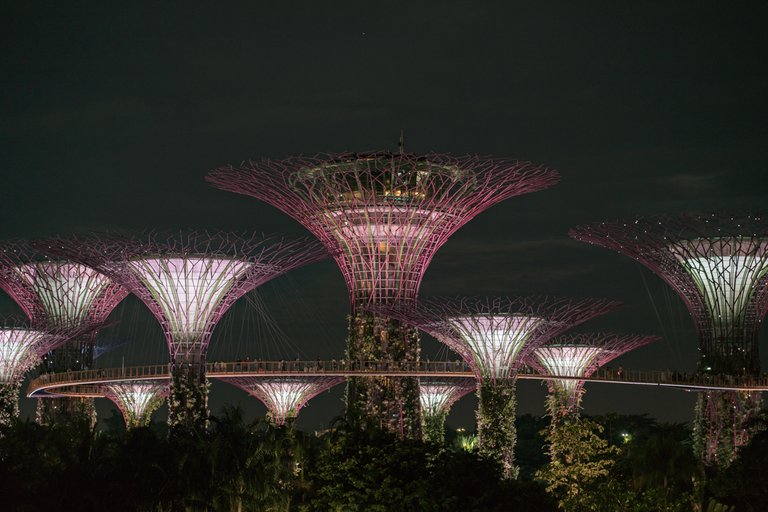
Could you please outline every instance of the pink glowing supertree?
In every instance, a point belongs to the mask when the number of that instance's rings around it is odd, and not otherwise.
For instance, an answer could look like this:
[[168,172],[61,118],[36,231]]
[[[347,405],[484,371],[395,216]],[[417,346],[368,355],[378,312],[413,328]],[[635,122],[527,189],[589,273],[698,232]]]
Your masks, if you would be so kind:
[[205,355],[215,325],[231,305],[241,296],[268,281],[290,270],[327,257],[322,246],[307,239],[290,240],[272,236],[215,232],[189,232],[170,235],[150,234],[142,238],[119,238],[95,235],[84,238],[55,239],[48,243],[47,250],[81,259],[115,280],[139,297],[157,318],[165,334],[170,354],[172,376],[169,397],[169,426],[190,430],[204,426],[207,418],[207,382],[205,378]]
[[[540,374],[564,377],[589,377],[600,367],[622,355],[659,339],[657,336],[607,333],[586,333],[588,334],[562,335],[546,341],[536,348],[528,358],[528,364],[536,369]],[[583,394],[584,381],[576,378],[548,380],[551,404],[550,413],[553,419],[573,415],[578,415]]]
[[305,406],[307,402],[319,394],[344,381],[344,377],[305,376],[295,377],[219,377],[219,379],[237,386],[258,399],[269,409],[268,417],[271,423],[279,427],[292,426],[301,409]]
[[81,333],[76,329],[52,326],[31,328],[20,322],[12,320],[5,320],[0,327],[0,426],[5,426],[11,423],[19,415],[18,402],[19,388],[26,372],[41,362],[41,356],[70,338]]
[[517,473],[514,464],[515,424],[515,402],[514,387],[517,370],[523,365],[529,353],[544,341],[592,318],[616,309],[620,304],[614,301],[594,299],[577,300],[546,297],[505,298],[432,298],[414,304],[379,308],[380,312],[422,329],[459,354],[475,373],[478,381],[479,406],[477,411],[479,448],[482,453],[499,461],[506,477],[512,477]]
[[476,389],[476,380],[469,378],[446,378],[438,379],[420,378],[419,383],[420,402],[423,420],[423,434],[424,440],[440,444],[444,443],[445,433],[445,420],[453,404],[467,394]]
[[[732,216],[685,214],[676,216],[660,216],[599,223],[573,228],[570,233],[573,238],[615,250],[640,262],[659,276],[677,292],[688,308],[698,331],[700,356],[699,371],[706,374],[759,375],[758,338],[760,324],[768,311],[768,223],[760,216]],[[708,392],[699,394],[695,432],[697,450],[701,459],[708,464],[727,465],[732,461],[738,448],[748,439],[746,422],[760,407],[759,393],[725,392]]]
[[[93,364],[93,350],[98,327],[104,323],[110,313],[127,295],[128,291],[103,274],[88,266],[54,257],[38,250],[32,243],[21,240],[4,242],[0,248],[0,287],[15,300],[34,325],[50,325],[61,329],[74,328],[86,331],[82,328],[87,325],[94,327],[89,332],[65,342],[43,357],[43,371],[88,370]],[[38,399],[37,419],[42,423],[53,423],[83,412],[91,416],[95,415],[92,399],[72,398]]]
[[[415,301],[425,270],[434,254],[454,232],[482,211],[507,198],[543,189],[558,182],[557,172],[527,162],[471,156],[423,155],[371,152],[253,161],[212,171],[207,179],[221,189],[255,197],[276,207],[295,219],[321,240],[333,255],[346,281],[352,306],[347,347],[348,359],[417,361],[419,356],[417,332],[387,318],[377,317],[363,311],[362,306]],[[420,437],[420,421],[417,380],[412,378],[350,378],[347,390],[347,419],[353,423],[374,422],[401,435]]]
[[148,380],[146,381],[133,381],[117,382],[101,385],[101,392],[116,405],[121,412],[127,429],[149,425],[152,413],[161,405],[168,393],[168,381]]

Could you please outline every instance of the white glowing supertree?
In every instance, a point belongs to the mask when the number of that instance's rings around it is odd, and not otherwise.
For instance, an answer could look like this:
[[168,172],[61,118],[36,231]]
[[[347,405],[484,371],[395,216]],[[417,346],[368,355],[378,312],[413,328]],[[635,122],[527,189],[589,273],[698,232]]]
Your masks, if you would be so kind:
[[546,297],[504,298],[464,298],[452,299],[436,298],[421,301],[415,305],[380,308],[382,313],[422,329],[458,353],[473,370],[478,381],[479,408],[477,413],[479,446],[480,452],[499,462],[506,478],[514,477],[517,471],[514,464],[515,424],[515,383],[517,370],[523,365],[528,354],[542,342],[594,317],[618,308],[619,302],[593,299],[576,300]]
[[163,402],[168,392],[168,381],[149,380],[147,381],[129,381],[104,384],[101,388],[102,393],[116,405],[121,412],[127,429],[149,425],[152,414]]
[[62,329],[49,329],[29,328],[20,323],[11,321],[6,321],[0,329],[0,426],[7,425],[13,421],[19,415],[18,402],[19,388],[26,372],[32,368],[40,362],[41,355],[70,337],[77,334],[77,331]]
[[589,377],[600,367],[623,354],[659,339],[655,336],[606,333],[589,333],[587,334],[563,335],[547,341],[535,349],[528,359],[529,364],[538,370],[542,374],[569,378],[555,378],[548,381],[553,410],[549,413],[558,418],[570,415],[578,415],[583,392],[584,381],[577,377]]
[[169,235],[149,234],[139,238],[120,238],[94,235],[80,239],[65,238],[48,241],[47,250],[86,262],[112,278],[138,296],[156,317],[165,334],[171,361],[171,381],[168,402],[169,409],[168,422],[173,429],[188,431],[206,428],[208,413],[207,403],[208,385],[205,375],[205,357],[214,327],[231,305],[241,296],[268,281],[292,269],[325,258],[327,254],[320,244],[306,239],[287,240],[280,237],[259,235],[254,233],[188,232]]
[[[19,240],[3,242],[0,246],[0,287],[12,297],[35,325],[50,325],[62,329],[74,328],[82,330],[85,334],[66,341],[47,354],[43,355],[43,371],[57,372],[83,370],[92,368],[94,344],[98,328],[128,292],[105,275],[86,265],[54,257],[38,249],[35,243]],[[85,414],[96,418],[92,398],[65,398],[50,398],[38,400],[37,418],[42,423],[54,423],[79,414]]]
[[469,378],[439,379],[431,379],[421,378],[419,382],[419,389],[423,423],[423,435],[425,440],[440,444],[444,443],[445,431],[445,420],[453,404],[465,395],[476,389],[476,380]]
[[[676,216],[663,215],[580,226],[569,231],[573,238],[611,249],[634,259],[649,268],[674,289],[685,303],[695,323],[699,337],[699,371],[706,374],[747,375],[758,376],[760,371],[758,350],[760,326],[768,310],[768,220],[756,215],[732,216],[713,214],[685,214]],[[694,426],[695,448],[701,460],[708,465],[726,466],[735,458],[738,448],[749,440],[749,419],[760,410],[761,397],[759,393],[728,391],[700,393],[696,411],[697,418]]]
[[310,399],[344,381],[344,377],[302,376],[300,377],[219,377],[219,379],[237,386],[262,401],[269,411],[268,417],[271,423],[279,427],[292,425],[299,412]]
[[[320,240],[332,254],[347,283],[351,304],[347,343],[347,357],[352,360],[414,362],[419,360],[419,342],[416,330],[391,319],[371,314],[366,306],[415,301],[425,272],[434,255],[453,233],[481,212],[508,198],[544,189],[558,182],[558,173],[539,165],[515,160],[465,155],[395,153],[383,151],[243,162],[240,166],[221,167],[209,173],[208,180],[221,189],[252,196],[273,205],[302,224]],[[351,377],[347,383],[346,415],[348,422],[363,425],[374,423],[401,436],[422,438],[417,379],[409,377]]]

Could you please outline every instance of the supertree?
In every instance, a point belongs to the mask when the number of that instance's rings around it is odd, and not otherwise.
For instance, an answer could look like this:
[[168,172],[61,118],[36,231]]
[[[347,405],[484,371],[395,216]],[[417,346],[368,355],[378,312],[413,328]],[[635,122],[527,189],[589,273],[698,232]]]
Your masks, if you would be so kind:
[[290,270],[327,257],[322,246],[307,239],[290,240],[272,236],[215,232],[183,232],[172,235],[149,234],[140,238],[132,238],[91,235],[84,238],[62,238],[49,241],[47,250],[81,259],[115,280],[139,297],[159,321],[169,347],[171,379],[168,401],[169,410],[168,421],[172,431],[192,431],[206,426],[208,414],[207,403],[208,385],[205,375],[205,357],[214,327],[225,312],[238,298],[262,284]]
[[443,445],[445,438],[445,421],[453,404],[465,395],[476,389],[476,381],[470,378],[438,379],[421,378],[419,382],[419,389],[423,423],[422,427],[424,440]]
[[[573,238],[611,249],[634,259],[652,270],[677,292],[686,305],[695,323],[699,339],[699,373],[752,376],[759,374],[758,341],[759,328],[768,308],[768,223],[759,216],[734,217],[711,214],[683,214],[675,216],[664,215],[580,226],[570,231]],[[730,392],[700,392],[696,409],[695,448],[704,464],[726,466],[732,461],[738,448],[749,439],[746,421],[761,406],[759,393]]]
[[294,422],[300,411],[310,399],[344,381],[344,377],[316,376],[282,377],[265,377],[217,377],[219,379],[237,386],[258,399],[268,408],[269,412],[267,417],[272,424],[278,427],[292,427]]
[[168,382],[161,380],[148,380],[144,381],[130,381],[109,383],[101,386],[101,392],[116,405],[121,412],[127,429],[149,425],[152,414],[163,402],[168,392]]
[[[110,313],[127,295],[128,291],[103,274],[86,265],[53,257],[37,249],[32,243],[22,240],[6,241],[0,247],[0,287],[15,300],[34,325],[45,324],[61,329],[76,328],[91,325],[94,329],[84,331],[83,335],[67,341],[43,357],[42,371],[62,372],[72,370],[84,370],[92,367],[94,344],[98,326],[104,323]],[[94,399],[66,397],[41,399],[37,400],[37,419],[41,424],[54,423],[73,416],[84,415],[95,421]]]
[[550,395],[548,399],[550,415],[553,423],[565,418],[578,416],[584,391],[584,382],[577,377],[589,378],[599,367],[628,352],[659,339],[657,336],[607,333],[586,333],[582,334],[566,334],[548,340],[533,350],[527,362],[541,374],[572,378],[555,378],[547,381]]
[[29,327],[19,321],[6,319],[2,323],[0,327],[0,426],[8,426],[19,414],[18,398],[20,385],[27,371],[40,363],[41,356],[68,339],[79,334],[78,330],[56,327]]
[[577,300],[547,297],[495,298],[431,298],[409,306],[384,307],[381,311],[421,329],[445,344],[464,359],[476,375],[479,403],[477,413],[478,444],[480,453],[499,462],[506,478],[513,478],[518,473],[514,463],[515,425],[515,389],[516,375],[529,353],[542,342],[594,317],[616,309],[620,304],[614,301],[595,299]]
[[[482,211],[507,198],[543,189],[558,182],[557,172],[526,162],[470,156],[371,152],[289,158],[281,161],[266,160],[254,161],[213,170],[207,179],[221,189],[255,197],[276,207],[295,219],[321,240],[333,255],[346,281],[351,300],[346,357],[352,360],[392,361],[417,361],[419,357],[418,332],[392,319],[375,315],[362,308],[371,304],[390,304],[415,301],[425,271],[434,254],[456,230]],[[414,378],[352,378],[347,381],[347,421],[363,425],[372,423],[403,436],[419,438],[421,422],[419,407],[418,381]]]

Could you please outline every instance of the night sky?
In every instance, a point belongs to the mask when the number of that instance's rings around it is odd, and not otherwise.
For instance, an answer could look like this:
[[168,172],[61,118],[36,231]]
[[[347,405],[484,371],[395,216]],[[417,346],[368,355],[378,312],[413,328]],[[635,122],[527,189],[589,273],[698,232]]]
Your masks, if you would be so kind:
[[[258,200],[213,189],[202,178],[214,167],[247,159],[329,151],[395,149],[402,128],[407,151],[487,154],[529,160],[559,169],[563,180],[554,188],[506,201],[477,217],[454,235],[436,255],[423,281],[423,295],[475,295],[548,294],[615,298],[626,302],[623,310],[586,324],[585,329],[660,334],[665,340],[621,358],[624,368],[693,370],[697,359],[694,327],[680,301],[657,277],[626,257],[568,239],[567,229],[581,223],[641,214],[692,211],[765,211],[768,119],[768,6],[763,2],[740,2],[738,6],[712,2],[442,2],[428,6],[410,2],[221,2],[195,7],[188,1],[146,7],[109,3],[82,7],[24,2],[2,8],[1,25],[0,126],[0,238],[50,236],[84,231],[201,228],[307,234],[298,223]],[[331,261],[300,270],[265,287],[260,296],[284,332],[266,328],[262,336],[228,336],[254,312],[240,303],[214,338],[211,357],[230,355],[339,358],[343,354],[347,295],[341,274]],[[589,385],[584,404],[586,413],[646,413],[663,421],[689,421],[693,416],[693,393],[632,386]],[[123,324],[102,334],[100,342],[118,346],[98,361],[100,365],[164,361],[163,342],[147,311],[133,298],[114,313]],[[300,429],[325,427],[342,409],[342,386],[312,401],[299,418]],[[265,408],[240,391],[214,383],[210,403],[214,413],[225,403],[241,403],[252,418]],[[519,413],[543,414],[544,387],[536,382],[519,383]],[[448,425],[472,428],[475,399],[469,396],[455,406]],[[452,357],[425,339],[424,357]],[[7,296],[1,296],[2,313],[18,311]],[[100,400],[99,410],[105,418],[112,404]],[[24,398],[21,410],[28,415],[35,404]],[[763,335],[763,369],[768,366]]]

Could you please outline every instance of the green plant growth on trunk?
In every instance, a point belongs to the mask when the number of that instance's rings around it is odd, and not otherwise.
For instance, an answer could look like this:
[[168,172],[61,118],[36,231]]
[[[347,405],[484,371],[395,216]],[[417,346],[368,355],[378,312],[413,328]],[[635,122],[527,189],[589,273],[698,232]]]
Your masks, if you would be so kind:
[[514,462],[514,450],[516,439],[515,417],[516,411],[515,380],[499,380],[493,382],[483,379],[478,388],[478,397],[479,401],[477,413],[478,450],[481,455],[496,461],[500,464],[504,478],[513,479],[517,477],[518,470]]
[[[421,439],[421,416],[418,379],[411,377],[375,377],[357,378],[353,377],[348,380],[346,392],[346,415],[348,423],[364,427],[369,426],[386,430],[402,437],[413,439]],[[357,312],[350,317],[347,344],[348,364],[354,368],[362,367],[371,362],[393,369],[399,368],[408,363],[418,364],[419,356],[419,340],[417,330],[403,326],[399,321],[374,317],[371,313]]]
[[168,424],[171,430],[177,432],[204,432],[208,425],[208,392],[209,384],[205,376],[203,365],[179,364],[172,371],[168,400]]
[[43,425],[51,425],[71,421],[88,421],[95,427],[97,420],[95,405],[95,399],[86,397],[63,397],[59,398],[41,398],[37,400],[36,409],[36,423]]
[[423,421],[423,435],[424,441],[430,442],[443,445],[445,441],[445,423],[447,415],[445,412],[437,412],[434,414],[424,414]]
[[756,418],[760,410],[761,402],[760,393],[751,393],[728,391],[710,391],[699,393],[696,406],[693,432],[694,452],[699,460],[706,466],[725,468],[731,464],[736,457],[739,447],[746,445],[755,433],[755,429],[750,427],[750,420]]
[[18,418],[19,414],[19,405],[18,400],[20,383],[10,383],[6,384],[0,384],[0,427],[10,426],[14,420]]

